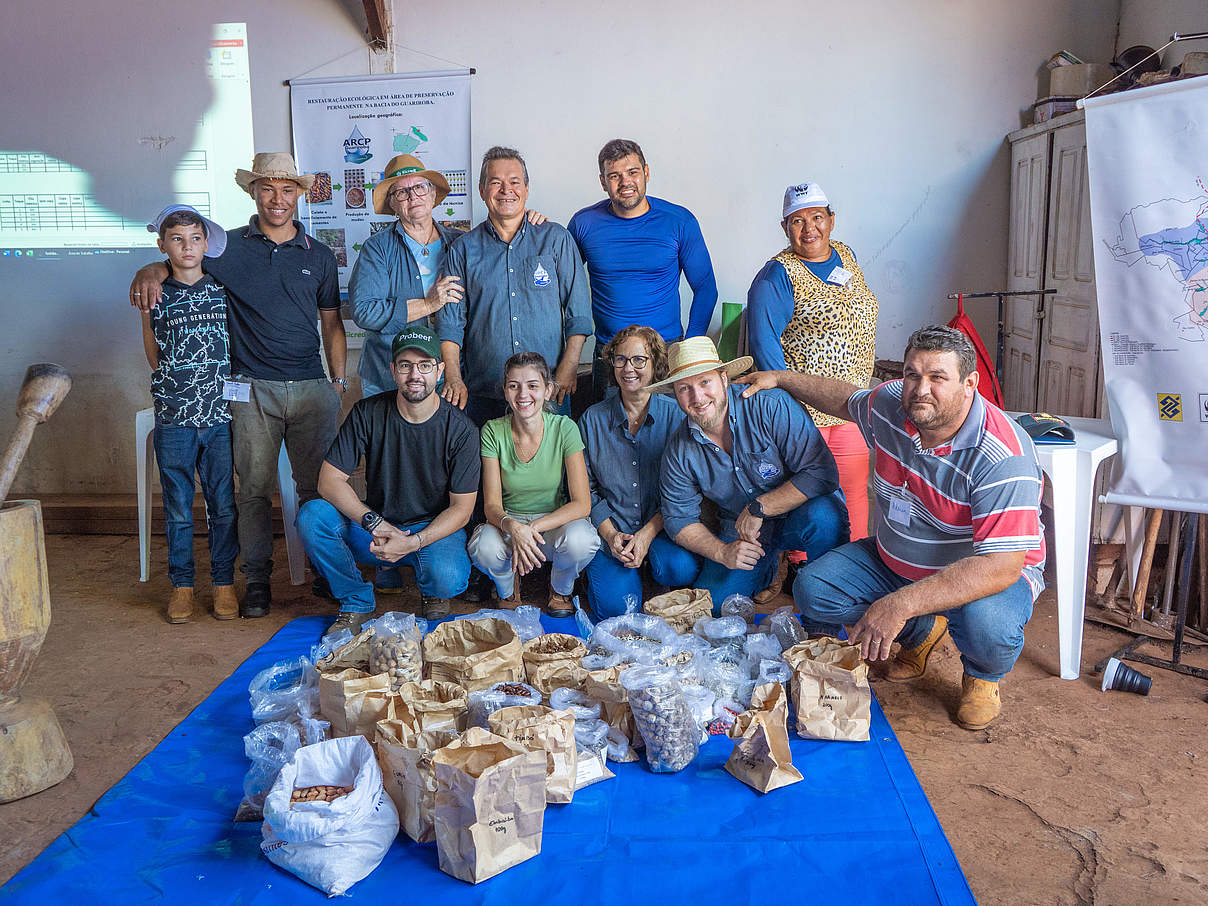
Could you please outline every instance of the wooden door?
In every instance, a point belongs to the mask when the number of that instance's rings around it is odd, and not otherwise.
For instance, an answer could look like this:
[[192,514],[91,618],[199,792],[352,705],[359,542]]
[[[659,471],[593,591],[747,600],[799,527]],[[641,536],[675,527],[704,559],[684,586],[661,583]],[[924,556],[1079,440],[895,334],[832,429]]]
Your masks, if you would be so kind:
[[1056,289],[1056,293],[1046,297],[1042,330],[1037,408],[1054,414],[1095,417],[1098,390],[1099,344],[1084,122],[1078,122],[1054,130],[1050,175],[1048,239],[1044,287]]
[[[1011,191],[1009,234],[1008,291],[1040,290],[1043,286],[1045,269],[1044,257],[1048,192],[1050,133],[1046,132],[1011,144]],[[1002,386],[1006,408],[1013,410],[1033,411],[1036,407],[1037,366],[1040,341],[1039,296],[1006,297],[1004,308],[1004,344],[1002,370]]]

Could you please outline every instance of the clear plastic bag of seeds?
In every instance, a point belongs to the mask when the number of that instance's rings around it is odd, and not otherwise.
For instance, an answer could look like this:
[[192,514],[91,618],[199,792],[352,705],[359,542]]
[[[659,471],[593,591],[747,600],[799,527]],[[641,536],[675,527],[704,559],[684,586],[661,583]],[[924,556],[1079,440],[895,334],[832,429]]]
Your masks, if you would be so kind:
[[422,638],[427,629],[427,622],[410,614],[395,612],[388,612],[374,622],[374,634],[369,641],[369,673],[375,675],[385,673],[390,676],[390,692],[396,692],[404,683],[421,681],[423,671]]
[[542,695],[538,690],[527,684],[513,681],[498,683],[486,690],[469,693],[467,704],[467,727],[480,727],[487,730],[487,718],[496,711],[506,707],[521,705],[542,705]]
[[620,655],[622,659],[648,665],[668,655],[671,651],[677,637],[675,630],[662,618],[640,613],[627,613],[598,622],[588,643],[589,653],[608,653]]
[[778,638],[773,633],[753,632],[745,637],[743,641],[744,653],[751,666],[753,676],[764,659],[779,659],[783,650]]
[[608,735],[609,727],[605,721],[598,719],[576,720],[575,733],[578,761],[575,786],[576,790],[616,776],[607,766],[609,745]]
[[807,640],[807,635],[793,607],[787,605],[774,611],[766,619],[767,626],[781,644],[782,650],[787,651],[795,645]]
[[740,594],[732,594],[721,603],[721,616],[738,616],[748,624],[752,622],[754,616],[755,606],[754,602],[750,597]]
[[255,675],[248,687],[253,719],[258,724],[272,721],[298,719],[313,716],[318,710],[318,677],[308,657],[302,657],[280,660]]
[[621,674],[620,683],[625,688],[636,725],[644,741],[647,760],[651,770],[655,772],[676,772],[689,765],[699,752],[700,734],[690,708],[684,697],[673,668],[661,666],[636,666]]
[[561,687],[552,691],[549,697],[549,706],[555,710],[569,710],[574,715],[577,722],[595,720],[600,718],[602,708],[601,703],[580,690]]

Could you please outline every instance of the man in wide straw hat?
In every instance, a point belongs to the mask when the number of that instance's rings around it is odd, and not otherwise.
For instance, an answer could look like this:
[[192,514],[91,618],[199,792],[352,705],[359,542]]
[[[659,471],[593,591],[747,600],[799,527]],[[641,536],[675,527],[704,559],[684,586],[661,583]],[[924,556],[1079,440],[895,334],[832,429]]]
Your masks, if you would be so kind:
[[[337,264],[331,249],[308,235],[294,217],[300,196],[312,186],[315,176],[300,173],[288,152],[256,153],[250,170],[237,169],[234,181],[254,198],[257,212],[246,226],[230,230],[222,256],[204,261],[207,272],[227,288],[232,379],[225,388],[231,403],[234,468],[238,478],[238,532],[247,589],[239,614],[245,617],[266,616],[271,600],[272,543],[271,496],[275,489],[279,450],[284,440],[302,503],[317,496],[317,473],[337,428],[342,394],[345,390],[346,337],[339,311]],[[161,262],[140,268],[130,288],[130,303],[146,312],[158,304],[167,269]],[[320,355],[320,321],[329,374],[325,374]]]
[[[768,584],[782,550],[805,550],[812,561],[848,539],[848,520],[834,459],[806,411],[786,393],[762,393],[745,400],[729,381],[752,366],[750,356],[722,363],[711,339],[692,337],[670,347],[668,378],[650,386],[653,392],[672,393],[687,418],[669,439],[661,469],[662,508],[665,529],[677,544],[706,558],[695,586],[710,590],[716,611],[730,594],[751,595]],[[719,525],[716,533],[701,521],[701,500],[706,497],[718,505]]]

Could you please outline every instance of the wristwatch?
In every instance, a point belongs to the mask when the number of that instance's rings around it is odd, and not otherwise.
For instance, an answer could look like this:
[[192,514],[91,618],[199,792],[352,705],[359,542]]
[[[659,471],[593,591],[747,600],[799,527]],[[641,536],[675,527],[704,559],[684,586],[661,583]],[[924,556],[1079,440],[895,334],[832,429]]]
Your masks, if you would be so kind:
[[348,392],[348,386],[346,380],[342,378],[332,378],[331,383],[335,384],[339,384],[342,388],[342,392]]
[[757,496],[751,500],[747,506],[747,511],[753,516],[760,519],[766,519],[767,515],[762,506]]
[[372,510],[368,510],[361,518],[361,525],[364,530],[371,533],[384,519],[382,515]]

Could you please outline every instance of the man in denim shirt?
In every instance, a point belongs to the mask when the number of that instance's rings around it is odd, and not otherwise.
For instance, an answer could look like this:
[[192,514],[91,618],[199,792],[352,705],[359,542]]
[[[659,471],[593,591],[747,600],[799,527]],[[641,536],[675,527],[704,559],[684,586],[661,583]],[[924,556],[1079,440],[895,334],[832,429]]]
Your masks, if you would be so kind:
[[[662,508],[665,531],[681,546],[706,558],[695,586],[709,590],[717,612],[725,598],[735,593],[749,596],[768,585],[782,549],[804,550],[811,561],[849,539],[849,526],[834,459],[805,410],[786,393],[762,393],[744,400],[729,380],[752,366],[750,356],[723,364],[711,339],[696,336],[671,347],[669,379],[651,386],[652,392],[673,392],[687,419],[669,440],[661,468]],[[701,500],[706,497],[718,504],[720,523],[717,535],[701,522]]]
[[512,354],[527,351],[539,352],[555,368],[556,402],[563,414],[569,414],[569,395],[574,392],[581,350],[591,329],[590,297],[581,259],[572,237],[562,226],[549,222],[536,226],[525,220],[529,181],[526,165],[517,151],[496,146],[485,153],[478,188],[488,210],[488,219],[453,243],[444,270],[459,279],[465,291],[465,300],[447,302],[436,315],[436,328],[441,339],[446,381],[443,397],[463,409],[478,426],[505,413],[502,390],[503,364]]

